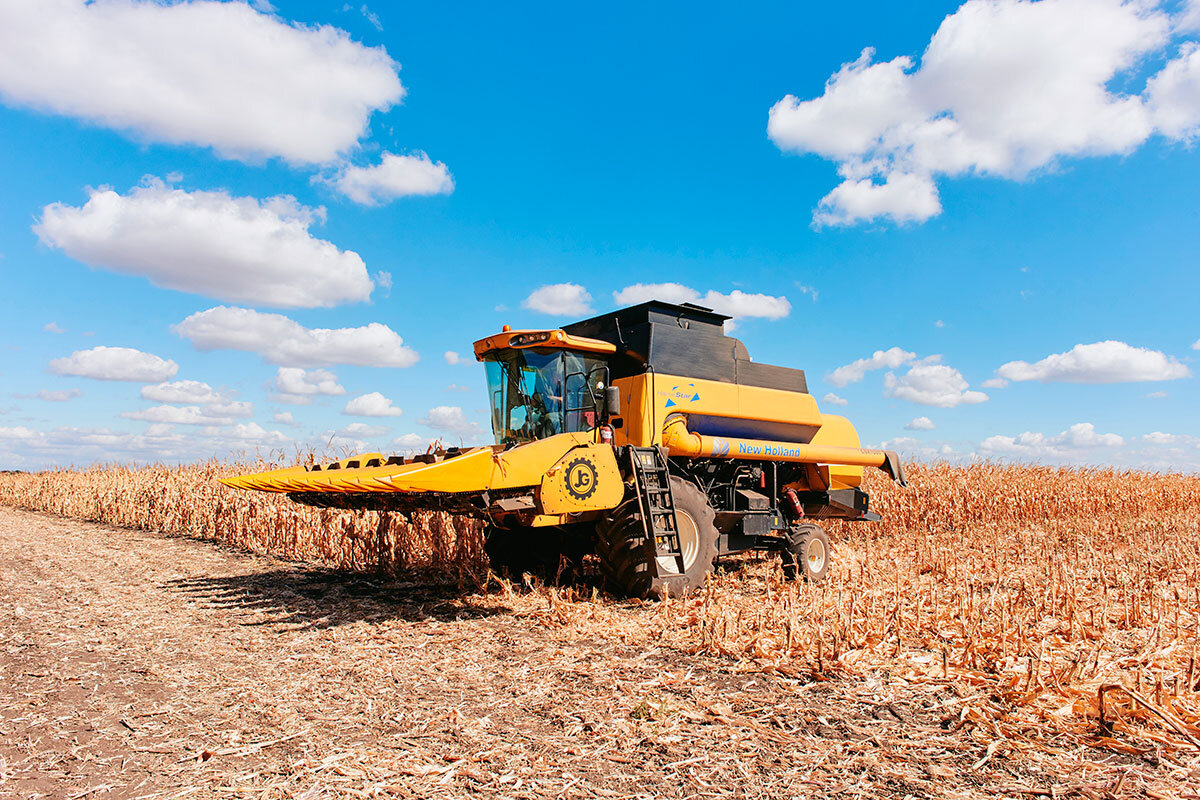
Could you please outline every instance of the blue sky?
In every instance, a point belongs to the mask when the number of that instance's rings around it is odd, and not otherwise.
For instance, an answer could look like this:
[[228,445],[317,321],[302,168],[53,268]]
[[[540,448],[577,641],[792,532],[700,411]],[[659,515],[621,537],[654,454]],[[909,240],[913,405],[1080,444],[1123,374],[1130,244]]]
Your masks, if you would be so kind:
[[167,460],[331,446],[390,450],[488,438],[482,373],[469,344],[501,326],[548,327],[651,296],[702,301],[735,315],[735,331],[758,360],[803,368],[823,410],[848,415],[867,444],[887,443],[916,458],[992,458],[1200,470],[1197,400],[1200,212],[1200,4],[1065,0],[906,4],[723,4],[679,10],[624,3],[595,8],[302,3],[0,2],[0,287],[7,302],[0,318],[0,467]]

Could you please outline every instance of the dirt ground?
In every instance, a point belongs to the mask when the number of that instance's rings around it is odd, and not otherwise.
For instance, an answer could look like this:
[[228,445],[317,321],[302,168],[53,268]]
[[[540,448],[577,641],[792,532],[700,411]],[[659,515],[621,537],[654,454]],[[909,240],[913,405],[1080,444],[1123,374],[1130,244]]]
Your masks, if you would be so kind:
[[[1152,754],[1138,759],[1068,743],[1046,758],[1011,757],[959,723],[962,698],[952,687],[910,686],[882,675],[818,682],[762,674],[730,660],[692,655],[649,639],[544,623],[545,596],[507,592],[463,593],[444,586],[378,581],[225,549],[208,542],[111,528],[0,507],[0,796],[69,798],[234,797],[865,797],[1189,797],[1189,789],[1162,783]],[[620,619],[656,613],[652,605],[601,600]]]

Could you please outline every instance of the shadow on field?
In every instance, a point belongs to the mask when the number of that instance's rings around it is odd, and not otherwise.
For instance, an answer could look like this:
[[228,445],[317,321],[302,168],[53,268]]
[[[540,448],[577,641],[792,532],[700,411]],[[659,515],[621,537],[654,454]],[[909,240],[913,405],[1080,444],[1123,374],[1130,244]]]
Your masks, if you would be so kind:
[[463,603],[463,598],[469,591],[449,584],[409,582],[316,568],[283,569],[228,576],[186,578],[168,582],[165,586],[210,606],[258,613],[262,618],[241,623],[245,625],[297,624],[310,628],[328,628],[360,621],[375,622],[393,620],[416,621],[426,620],[449,621],[487,617],[510,612],[503,606],[481,606]]

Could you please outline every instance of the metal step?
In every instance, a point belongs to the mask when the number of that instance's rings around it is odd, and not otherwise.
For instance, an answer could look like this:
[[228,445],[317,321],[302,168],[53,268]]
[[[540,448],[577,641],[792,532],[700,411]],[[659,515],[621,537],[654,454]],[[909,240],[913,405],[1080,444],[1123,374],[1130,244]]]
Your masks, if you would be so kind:
[[652,543],[655,557],[653,564],[657,575],[657,557],[675,558],[680,575],[685,569],[666,456],[662,449],[657,447],[629,447],[630,457],[641,518],[648,543]]

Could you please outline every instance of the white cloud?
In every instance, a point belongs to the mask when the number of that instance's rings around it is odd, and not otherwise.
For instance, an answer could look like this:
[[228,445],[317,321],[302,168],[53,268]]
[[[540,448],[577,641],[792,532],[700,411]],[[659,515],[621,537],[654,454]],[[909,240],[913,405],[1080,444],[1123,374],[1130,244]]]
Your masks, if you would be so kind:
[[253,404],[248,401],[230,401],[214,403],[204,406],[204,413],[211,416],[222,417],[247,418],[253,416],[254,411]]
[[281,307],[325,307],[368,300],[374,287],[362,259],[354,251],[342,251],[330,242],[312,236],[308,228],[324,219],[324,209],[305,207],[288,195],[260,201],[252,197],[235,197],[224,191],[183,191],[150,177],[123,196],[108,188],[90,190],[88,200],[81,208],[58,203],[47,205],[33,229],[43,243],[61,249],[70,257],[91,266],[145,278],[157,286],[226,300]]
[[1094,448],[1108,448],[1121,446],[1124,442],[1123,437],[1113,433],[1102,434],[1096,433],[1094,424],[1085,422],[1073,425],[1058,435],[1050,436],[1036,432],[1026,432],[1016,436],[995,435],[987,438],[980,445],[980,450],[986,454],[1021,456],[1033,458],[1059,457]]
[[926,431],[933,430],[937,427],[929,417],[923,416],[915,418],[904,426],[906,430],[913,430]]
[[327,163],[352,148],[365,132],[371,113],[398,104],[404,94],[395,63],[382,48],[366,48],[335,27],[290,24],[238,2],[86,2],[82,0],[42,0],[0,4],[0,95],[8,103],[79,118],[98,125],[132,133],[138,140],[210,146],[225,157],[256,160],[277,155],[293,163]]
[[898,347],[892,347],[887,350],[877,350],[871,357],[857,360],[849,364],[837,368],[827,376],[827,380],[834,385],[840,387],[860,381],[865,377],[866,372],[883,368],[894,369],[905,364],[912,363],[916,357],[915,353],[905,351]]
[[844,406],[848,405],[849,401],[839,396],[832,392],[828,392],[823,398],[823,401],[830,404],[838,406]]
[[98,346],[87,350],[75,351],[71,356],[52,360],[49,365],[50,372],[61,375],[72,375],[102,380],[154,383],[165,381],[174,376],[179,369],[176,362],[131,348]]
[[68,332],[59,326],[58,326],[56,322],[52,321],[43,326],[44,331],[56,334],[62,334]]
[[83,392],[77,388],[68,390],[41,390],[32,395],[22,394],[15,394],[14,397],[21,398],[33,398],[42,400],[48,402],[65,402],[78,397],[82,396]]
[[268,431],[255,422],[243,423],[236,424],[229,430],[228,435],[235,439],[248,441],[283,444],[291,441],[291,438],[279,431]]
[[37,431],[24,426],[16,427],[0,427],[0,439],[15,440],[28,440],[36,438],[39,434]]
[[1200,0],[1184,0],[1183,7],[1180,14],[1175,21],[1176,29],[1182,31],[1187,31],[1200,32]]
[[398,437],[393,440],[393,444],[402,451],[417,453],[423,453],[428,451],[438,440],[427,437],[414,433],[407,433]]
[[1155,431],[1142,436],[1143,440],[1155,444],[1174,444],[1182,439],[1179,435]]
[[466,441],[477,441],[484,437],[484,431],[478,423],[467,420],[461,407],[447,406],[439,406],[430,409],[426,416],[418,420],[421,424],[438,431],[455,435]]
[[532,292],[522,303],[522,307],[539,312],[559,316],[581,316],[591,313],[591,296],[584,287],[573,283],[562,283],[543,286]]
[[277,423],[293,426],[298,425],[291,412],[278,412],[273,415],[273,420]]
[[856,180],[846,179],[822,198],[812,220],[817,227],[847,225],[887,217],[897,222],[922,222],[941,213],[942,208],[934,182],[928,177],[892,171],[885,176],[882,184],[869,177]]
[[123,418],[161,424],[203,425],[218,426],[233,424],[233,420],[229,417],[211,415],[197,406],[180,406],[162,405],[136,411],[123,412],[119,415]]
[[204,351],[227,349],[255,352],[271,363],[289,366],[321,366],[339,364],[380,367],[409,367],[419,359],[417,353],[403,344],[403,339],[389,327],[380,323],[371,323],[365,327],[334,329],[309,329],[283,315],[263,313],[243,308],[219,306],[190,316],[172,328],[176,333],[190,340],[197,349]]
[[203,382],[191,380],[190,379],[141,387],[140,393],[142,398],[162,403],[199,404],[217,403],[227,401],[227,396],[214,390],[209,384]]
[[444,358],[447,364],[452,365],[467,364],[472,360],[465,357],[454,351],[446,351],[444,354]]
[[1143,396],[1147,399],[1161,399],[1167,397],[1168,393],[1164,391],[1156,391],[1154,392],[1150,392]]
[[915,364],[903,377],[898,378],[890,372],[885,376],[884,389],[885,396],[908,400],[914,403],[945,408],[955,407],[961,404],[974,404],[986,401],[989,397],[984,393],[968,389],[969,385],[959,371],[946,365],[934,363]]
[[881,442],[878,449],[898,451],[904,460],[918,459],[925,460],[944,460],[961,461],[969,454],[956,451],[952,446],[944,442],[926,442],[910,437],[897,437],[893,439]]
[[276,398],[283,402],[296,405],[309,405],[313,396],[336,396],[343,395],[347,392],[338,382],[336,375],[329,371],[321,369],[306,370],[301,368],[287,367],[280,367],[275,378],[275,388],[279,393]]
[[386,426],[378,425],[371,425],[360,422],[354,422],[337,431],[337,435],[350,438],[361,437],[372,438],[385,435],[391,430]]
[[1194,350],[1200,350],[1200,339],[1198,339],[1192,346],[1193,351]]
[[1178,53],[1139,95],[1112,88],[1134,81],[1150,55],[1166,53],[1172,42],[1170,19],[1154,3],[1131,0],[969,0],[942,22],[918,61],[907,55],[876,63],[871,47],[830,77],[821,96],[806,100],[788,94],[769,111],[768,136],[781,150],[816,154],[837,163],[842,183],[821,200],[814,214],[814,224],[848,224],[882,218],[919,222],[941,212],[935,180],[972,173],[1020,180],[1039,170],[1051,168],[1062,158],[1130,153],[1156,131],[1179,140],[1193,138],[1200,129],[1200,60],[1193,43],[1182,43]]
[[1190,141],[1195,139],[1200,132],[1200,45],[1189,41],[1180,47],[1177,58],[1168,63],[1162,71],[1148,81],[1146,91],[1148,109],[1158,130],[1170,138]]
[[1091,344],[1081,344],[1064,353],[1054,354],[1032,364],[1022,361],[1008,362],[996,370],[999,377],[1013,381],[1068,382],[1098,384],[1168,380],[1188,377],[1190,373],[1188,367],[1159,351],[1134,347],[1119,341],[1104,341]]
[[392,400],[377,392],[372,392],[352,399],[345,406],[343,413],[349,415],[372,417],[397,417],[402,415],[402,410],[394,406]]
[[471,387],[454,384],[451,384],[446,387],[446,391],[461,392],[469,392],[473,391]]
[[346,165],[333,177],[323,181],[355,202],[363,205],[374,206],[401,197],[417,195],[424,196],[453,193],[454,181],[445,163],[431,161],[426,154],[400,155],[384,152],[378,165],[366,167]]
[[1003,388],[1009,385],[1009,381],[1004,378],[994,377],[983,381],[981,385],[985,388]]
[[776,297],[764,294],[749,294],[736,289],[726,295],[711,289],[703,294],[696,290],[678,283],[643,284],[638,282],[613,293],[614,302],[620,307],[634,305],[653,300],[675,303],[691,303],[709,308],[738,320],[752,317],[772,319],[784,318],[790,313],[791,305],[785,296]]

